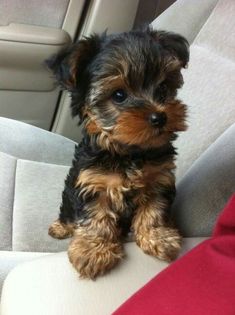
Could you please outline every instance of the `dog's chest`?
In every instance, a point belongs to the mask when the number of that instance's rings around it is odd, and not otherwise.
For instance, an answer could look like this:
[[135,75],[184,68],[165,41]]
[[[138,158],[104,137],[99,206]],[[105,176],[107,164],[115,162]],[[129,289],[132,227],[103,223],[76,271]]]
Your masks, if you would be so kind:
[[151,162],[139,164],[133,162],[125,163],[125,167],[118,167],[118,165],[114,168],[104,168],[100,166],[94,166],[80,171],[76,185],[80,190],[81,195],[98,195],[106,196],[113,208],[118,211],[122,211],[126,208],[128,203],[137,200],[147,193],[152,193],[157,189],[157,185],[167,181],[170,176],[169,169],[173,168],[173,164],[169,160],[162,163]]

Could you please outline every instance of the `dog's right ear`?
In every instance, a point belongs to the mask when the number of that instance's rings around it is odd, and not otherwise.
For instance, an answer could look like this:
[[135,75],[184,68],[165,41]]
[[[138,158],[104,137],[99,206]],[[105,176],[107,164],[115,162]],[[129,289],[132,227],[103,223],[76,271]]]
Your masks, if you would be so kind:
[[72,92],[77,88],[79,79],[82,78],[84,72],[87,66],[91,61],[95,55],[99,52],[100,43],[101,39],[98,35],[92,35],[89,37],[87,37],[81,40],[57,54],[46,60],[46,64],[49,69],[51,69],[60,85],[65,89]]
[[181,67],[186,67],[189,61],[189,44],[187,40],[182,36],[178,34],[169,32],[163,31],[152,30],[150,27],[147,31],[157,43],[159,43],[165,51],[171,58],[178,60],[180,68]]

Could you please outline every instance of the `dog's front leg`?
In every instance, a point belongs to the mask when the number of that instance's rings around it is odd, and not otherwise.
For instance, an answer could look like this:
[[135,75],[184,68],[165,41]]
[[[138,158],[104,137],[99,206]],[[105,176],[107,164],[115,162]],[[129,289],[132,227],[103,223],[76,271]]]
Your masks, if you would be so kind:
[[88,278],[93,279],[109,270],[117,264],[121,260],[124,255],[122,245],[119,239],[120,232],[117,226],[117,217],[109,208],[105,195],[98,198],[94,204],[89,206],[88,211],[90,214],[90,218],[82,225],[75,230],[75,236],[70,245],[68,251],[69,260],[79,273],[82,278]]
[[181,247],[181,237],[178,231],[174,227],[170,226],[166,219],[166,213],[168,205],[167,201],[162,198],[159,199],[154,197],[144,201],[137,210],[136,214],[133,219],[132,224],[132,228],[134,232],[136,240],[137,245],[146,253],[153,256],[165,261],[171,261],[176,258]]

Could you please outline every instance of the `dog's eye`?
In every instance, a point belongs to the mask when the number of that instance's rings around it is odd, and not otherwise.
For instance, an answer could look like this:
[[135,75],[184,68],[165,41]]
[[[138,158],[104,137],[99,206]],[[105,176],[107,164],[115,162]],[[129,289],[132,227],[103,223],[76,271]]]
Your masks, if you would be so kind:
[[111,94],[111,99],[112,99],[114,103],[120,104],[124,103],[127,98],[127,94],[125,90],[121,89],[117,89],[119,90],[114,91],[112,95]]

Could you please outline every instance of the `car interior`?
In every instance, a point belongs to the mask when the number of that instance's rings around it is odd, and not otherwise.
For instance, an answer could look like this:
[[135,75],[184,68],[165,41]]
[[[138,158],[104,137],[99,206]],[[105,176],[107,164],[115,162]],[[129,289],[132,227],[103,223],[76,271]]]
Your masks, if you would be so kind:
[[[40,0],[1,0],[0,5],[0,297],[0,315],[102,315],[115,314],[132,315],[197,314],[184,307],[185,299],[180,300],[182,309],[174,312],[156,306],[156,301],[151,305],[147,295],[134,295],[133,308],[126,304],[118,310],[120,306],[155,277],[160,276],[194,249],[211,239],[218,217],[235,190],[235,88],[235,0]],[[171,214],[183,238],[182,249],[176,262],[170,263],[156,259],[142,252],[135,243],[131,234],[124,243],[126,256],[124,261],[108,273],[94,281],[80,278],[70,264],[66,252],[71,239],[56,240],[48,235],[48,227],[57,218],[65,179],[72,162],[75,145],[82,140],[82,128],[77,117],[71,117],[71,94],[56,83],[55,77],[46,64],[47,59],[93,33],[115,34],[143,28],[148,25],[153,29],[179,33],[189,42],[190,56],[188,66],[182,70],[184,84],[178,91],[178,97],[187,107],[187,131],[180,134],[174,144],[177,150],[176,167],[176,197],[171,208]],[[217,314],[229,315],[235,314],[235,304],[228,299],[229,311],[219,306],[217,311],[206,310],[202,315]],[[201,288],[188,294],[186,300],[193,299],[193,294],[200,296]],[[182,287],[187,287],[187,280],[182,280]],[[235,282],[228,290],[235,292]],[[215,292],[215,303],[220,303]]]

